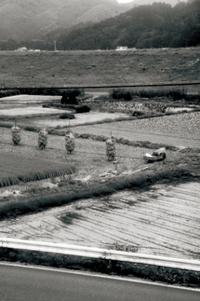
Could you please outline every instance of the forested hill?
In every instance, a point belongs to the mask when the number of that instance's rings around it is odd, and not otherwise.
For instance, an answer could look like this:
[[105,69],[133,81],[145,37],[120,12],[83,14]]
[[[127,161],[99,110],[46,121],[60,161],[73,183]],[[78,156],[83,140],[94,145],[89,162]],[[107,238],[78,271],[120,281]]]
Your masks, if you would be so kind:
[[117,15],[128,10],[131,5],[121,5],[115,0],[0,0],[0,40],[5,40],[12,39],[17,42],[22,41],[36,39],[43,39],[43,36],[52,31],[62,28],[68,29],[73,26],[81,23],[83,24],[89,22],[98,22]]
[[58,39],[60,47],[63,49],[114,49],[118,46],[127,46],[130,48],[141,48],[174,47],[184,47],[200,45],[200,0],[190,0],[187,2],[181,2],[173,7],[168,4],[162,3],[155,3],[151,5],[145,5],[136,7],[121,15],[96,24],[87,26],[81,29],[76,29],[67,34],[63,33]]

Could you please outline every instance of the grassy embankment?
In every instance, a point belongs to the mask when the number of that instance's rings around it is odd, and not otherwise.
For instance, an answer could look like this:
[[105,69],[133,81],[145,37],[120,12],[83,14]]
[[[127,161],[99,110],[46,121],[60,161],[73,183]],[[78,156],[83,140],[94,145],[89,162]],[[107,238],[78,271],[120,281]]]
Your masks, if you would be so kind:
[[[32,197],[28,199],[20,199],[13,201],[4,202],[0,204],[0,220],[9,217],[14,217],[18,215],[30,213],[48,209],[48,208],[52,207],[65,205],[78,200],[107,195],[112,194],[119,190],[139,188],[145,189],[154,184],[159,182],[165,182],[184,181],[199,178],[199,159],[195,157],[196,161],[186,153],[185,157],[170,163],[166,164],[159,163],[151,166],[146,170],[137,173],[130,176],[120,176],[107,180],[107,182],[93,182],[80,185],[67,186],[64,192],[41,196]],[[190,163],[192,159],[194,163]]]

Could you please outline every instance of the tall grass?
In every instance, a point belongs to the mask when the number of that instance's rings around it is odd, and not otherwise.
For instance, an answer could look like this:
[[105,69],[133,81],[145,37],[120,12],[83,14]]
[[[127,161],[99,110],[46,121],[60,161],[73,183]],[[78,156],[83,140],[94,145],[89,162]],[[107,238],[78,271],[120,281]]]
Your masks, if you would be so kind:
[[59,177],[68,174],[72,174],[75,170],[75,168],[71,166],[66,167],[68,168],[64,168],[62,169],[58,168],[42,171],[28,172],[25,174],[13,176],[12,175],[5,177],[0,177],[0,188],[9,186],[16,185],[21,183],[25,183],[33,181],[37,181],[50,178]]
[[[115,89],[111,91],[110,96],[112,99],[117,100],[124,100],[129,101],[133,99],[134,97],[147,98],[154,98],[159,97],[159,98],[163,97],[172,99],[173,100],[179,100],[183,99],[188,100],[193,100],[193,98],[190,94],[189,96],[184,89],[160,89],[156,88],[152,89],[146,89],[140,89],[136,90],[130,89]],[[195,99],[198,96],[194,96]]]
[[70,164],[64,164],[41,159],[39,158],[30,158],[22,157],[18,155],[11,153],[1,153],[0,160],[0,167],[1,171],[0,176],[0,187],[4,187],[18,184],[22,182],[27,182],[40,180],[48,178],[51,178],[73,173],[76,169]]

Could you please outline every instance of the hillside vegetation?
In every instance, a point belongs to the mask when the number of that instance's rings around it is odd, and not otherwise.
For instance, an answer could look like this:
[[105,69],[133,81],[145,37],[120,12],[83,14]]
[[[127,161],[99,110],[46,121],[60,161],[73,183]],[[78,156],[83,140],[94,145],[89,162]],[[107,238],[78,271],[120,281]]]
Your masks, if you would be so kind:
[[138,48],[176,47],[183,47],[200,45],[200,0],[192,0],[188,2],[181,2],[173,7],[165,3],[155,3],[151,5],[145,5],[136,7],[121,15],[81,29],[76,29],[67,34],[65,33],[60,35],[59,42],[63,49],[114,49],[118,46],[122,45],[131,48],[135,47]]
[[[69,28],[78,24],[83,24],[89,22],[97,22],[116,15],[126,10],[131,6],[121,5],[115,0],[36,0],[0,0],[0,48],[7,50],[7,49],[11,50],[21,46],[32,46],[32,47],[49,49],[50,45],[49,44],[53,45],[53,40],[57,30],[64,28],[66,32]],[[52,33],[48,37],[49,40],[44,43],[44,36],[48,35],[48,33]]]

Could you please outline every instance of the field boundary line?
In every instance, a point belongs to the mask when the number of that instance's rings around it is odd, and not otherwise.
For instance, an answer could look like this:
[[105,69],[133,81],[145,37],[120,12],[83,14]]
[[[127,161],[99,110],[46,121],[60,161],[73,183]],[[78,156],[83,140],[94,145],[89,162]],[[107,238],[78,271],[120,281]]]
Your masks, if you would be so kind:
[[189,82],[187,81],[184,81],[180,82],[166,82],[144,83],[131,83],[125,84],[121,83],[117,84],[105,84],[85,85],[76,85],[50,86],[37,86],[39,87],[34,86],[30,87],[22,86],[10,86],[6,87],[6,85],[0,86],[0,90],[27,90],[34,89],[38,90],[47,89],[62,89],[92,89],[97,88],[95,89],[115,88],[132,88],[153,87],[158,87],[179,86],[189,86],[200,85],[200,81],[193,81]]
[[19,250],[52,253],[82,257],[86,257],[91,258],[125,262],[148,265],[153,266],[158,266],[177,269],[190,270],[200,272],[200,261],[198,260],[183,259],[167,257],[151,255],[142,254],[138,254],[131,252],[120,251],[116,250],[112,250],[90,247],[73,245],[67,244],[59,244],[44,242],[22,240],[7,238],[0,238],[0,248],[5,248]]

